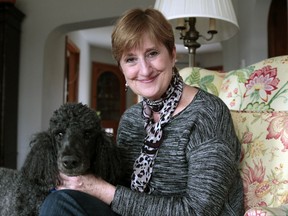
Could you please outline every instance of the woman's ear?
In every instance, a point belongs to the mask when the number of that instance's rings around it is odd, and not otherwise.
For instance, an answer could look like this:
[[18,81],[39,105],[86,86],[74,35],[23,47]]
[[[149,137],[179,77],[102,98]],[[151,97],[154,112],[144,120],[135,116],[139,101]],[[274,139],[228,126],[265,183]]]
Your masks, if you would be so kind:
[[123,70],[121,66],[120,61],[118,62],[118,66],[121,72],[123,73]]
[[172,53],[172,57],[173,67],[175,66],[176,60],[176,47],[174,46]]

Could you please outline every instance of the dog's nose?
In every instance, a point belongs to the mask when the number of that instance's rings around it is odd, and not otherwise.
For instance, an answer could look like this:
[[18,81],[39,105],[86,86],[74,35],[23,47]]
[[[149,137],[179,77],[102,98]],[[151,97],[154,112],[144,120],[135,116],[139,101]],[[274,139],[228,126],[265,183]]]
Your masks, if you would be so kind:
[[71,169],[76,168],[79,164],[80,161],[75,157],[73,156],[64,156],[62,159],[63,166],[67,169]]

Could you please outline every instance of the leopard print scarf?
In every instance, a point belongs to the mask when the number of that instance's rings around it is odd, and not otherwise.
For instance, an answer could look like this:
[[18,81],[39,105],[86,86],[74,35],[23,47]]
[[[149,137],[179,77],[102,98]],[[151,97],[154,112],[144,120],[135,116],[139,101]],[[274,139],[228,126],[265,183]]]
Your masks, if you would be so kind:
[[[154,101],[144,98],[142,102],[142,108],[143,106],[142,114],[145,120],[144,127],[146,131],[146,136],[144,140],[144,144],[142,148],[140,156],[136,160],[134,164],[134,170],[132,174],[131,189],[136,191],[143,192],[151,193],[152,189],[147,186],[152,174],[154,162],[157,156],[158,150],[161,144],[162,140],[162,130],[164,126],[168,123],[176,108],[180,100],[183,90],[183,81],[175,67],[173,74],[171,82],[167,90],[161,98],[161,99]],[[154,122],[153,117],[153,112],[159,112],[160,116],[160,120],[158,122]]]

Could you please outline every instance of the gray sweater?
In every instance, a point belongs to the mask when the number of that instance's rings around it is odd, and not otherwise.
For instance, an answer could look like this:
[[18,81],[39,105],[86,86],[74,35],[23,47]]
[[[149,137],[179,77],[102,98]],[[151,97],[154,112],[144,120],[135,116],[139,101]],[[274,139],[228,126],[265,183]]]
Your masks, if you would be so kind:
[[[242,182],[239,173],[239,165],[241,146],[235,134],[233,125],[229,111],[225,104],[217,97],[201,90],[200,89],[193,101],[182,111],[178,114],[171,118],[170,122],[164,127],[163,134],[163,142],[160,147],[155,163],[152,176],[150,181],[150,185],[154,190],[152,194],[139,193],[131,190],[128,185],[124,186],[117,185],[115,196],[111,206],[113,210],[123,216],[127,215],[136,216],[148,215],[155,216],[183,216],[187,215],[191,216],[196,215],[206,216],[211,215],[224,215],[231,216],[244,214],[243,195]],[[127,182],[129,182],[132,172],[135,159],[139,156],[145,134],[143,126],[144,122],[141,113],[142,108],[140,103],[128,109],[124,114],[120,122],[118,133],[118,144],[122,151],[123,159],[127,161],[126,170],[126,174]]]

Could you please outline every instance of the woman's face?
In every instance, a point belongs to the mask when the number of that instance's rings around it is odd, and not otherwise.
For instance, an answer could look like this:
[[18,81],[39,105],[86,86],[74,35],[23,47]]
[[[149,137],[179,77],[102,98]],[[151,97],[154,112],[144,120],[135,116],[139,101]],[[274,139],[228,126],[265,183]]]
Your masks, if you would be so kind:
[[127,83],[133,92],[151,100],[155,100],[160,98],[166,91],[170,83],[172,75],[172,69],[174,65],[176,56],[176,52],[175,47],[173,51],[172,56],[169,54],[167,48],[163,44],[157,43],[157,44],[152,41],[147,34],[144,34],[142,38],[142,42],[139,47],[134,48],[125,52],[122,56],[120,60],[120,65],[125,77]]

